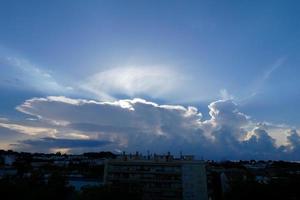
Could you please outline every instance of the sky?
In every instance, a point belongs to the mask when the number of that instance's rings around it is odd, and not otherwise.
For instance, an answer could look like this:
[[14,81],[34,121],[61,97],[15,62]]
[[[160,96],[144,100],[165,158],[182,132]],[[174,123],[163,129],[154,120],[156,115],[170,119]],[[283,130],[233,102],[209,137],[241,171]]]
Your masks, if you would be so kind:
[[1,0],[0,5],[0,148],[34,152],[56,152],[79,153],[90,151],[110,150],[114,152],[134,151],[165,153],[169,151],[177,155],[180,151],[193,154],[209,159],[273,159],[300,160],[300,78],[300,2],[289,0],[283,1],[279,0],[269,1],[265,0],[195,1],[158,0],[96,1],[65,0],[61,1],[15,0]]

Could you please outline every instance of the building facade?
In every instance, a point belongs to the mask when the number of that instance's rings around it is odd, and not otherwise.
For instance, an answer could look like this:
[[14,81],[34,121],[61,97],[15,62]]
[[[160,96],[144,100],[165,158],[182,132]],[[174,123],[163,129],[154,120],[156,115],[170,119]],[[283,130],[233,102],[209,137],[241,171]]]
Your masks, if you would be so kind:
[[117,191],[123,189],[141,194],[143,200],[172,200],[207,200],[207,189],[205,165],[204,162],[200,161],[194,160],[192,156],[182,156],[179,158],[175,158],[169,154],[167,155],[142,156],[138,154],[132,155],[124,155],[120,156],[115,159],[107,160],[105,165],[104,180],[104,184],[109,185]]

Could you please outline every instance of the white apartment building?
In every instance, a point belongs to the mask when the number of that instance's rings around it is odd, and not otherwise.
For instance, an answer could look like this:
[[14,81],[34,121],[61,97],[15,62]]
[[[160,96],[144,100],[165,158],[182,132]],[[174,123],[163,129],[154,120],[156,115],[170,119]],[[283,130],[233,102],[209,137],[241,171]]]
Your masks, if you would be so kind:
[[179,158],[175,158],[169,154],[165,155],[142,156],[138,154],[132,155],[127,155],[123,154],[115,159],[107,160],[105,165],[104,184],[108,184],[117,191],[124,187],[127,190],[141,193],[143,200],[188,200],[207,200],[207,186],[205,166],[204,161],[194,160],[193,156],[182,156]]

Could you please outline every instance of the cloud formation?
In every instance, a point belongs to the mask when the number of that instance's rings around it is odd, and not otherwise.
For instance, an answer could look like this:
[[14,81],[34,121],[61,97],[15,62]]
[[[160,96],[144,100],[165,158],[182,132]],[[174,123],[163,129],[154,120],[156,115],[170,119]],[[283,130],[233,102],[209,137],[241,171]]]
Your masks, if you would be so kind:
[[[37,149],[45,151],[49,151],[54,148],[67,148],[71,151],[86,150],[98,150],[102,149],[113,150],[140,151],[144,152],[148,150],[159,153],[170,151],[177,153],[181,151],[212,159],[299,159],[300,138],[296,130],[287,134],[287,144],[276,145],[276,138],[271,137],[267,131],[269,124],[255,124],[248,116],[238,111],[238,105],[231,100],[221,100],[213,102],[208,105],[210,118],[206,120],[202,120],[202,114],[194,107],[186,107],[178,105],[161,105],[141,99],[129,99],[114,101],[97,101],[81,99],[75,99],[59,96],[52,96],[44,98],[34,98],[26,101],[16,109],[37,119],[35,123],[41,123],[48,129],[55,130],[51,137],[35,134],[32,138],[18,142],[14,147],[18,148]],[[15,126],[2,125],[2,127],[24,131]]]
[[[1,69],[0,80],[0,86],[4,86],[9,88],[28,89],[34,90],[40,92],[47,94],[51,93],[62,94],[69,94],[73,92],[73,88],[62,84],[57,81],[53,76],[50,71],[48,71],[32,63],[30,60],[15,56],[9,56],[2,53],[0,48],[0,65]],[[47,88],[47,90],[44,89]]]
[[[140,97],[144,98],[161,99],[167,100],[171,102],[191,102],[207,100],[216,97],[215,87],[211,87],[212,84],[207,85],[203,84],[196,84],[200,80],[192,74],[175,67],[170,67],[166,65],[152,65],[148,66],[142,65],[126,65],[117,67],[113,66],[109,68],[100,68],[90,74],[80,74],[80,77],[74,77],[66,75],[59,76],[59,71],[53,72],[49,68],[37,65],[30,59],[18,55],[0,47],[0,65],[1,69],[0,80],[0,87],[6,88],[10,90],[17,90],[30,91],[36,94],[47,95],[52,95],[79,96],[83,98],[89,98],[96,99],[100,101],[113,101],[121,97],[126,98]],[[203,83],[209,80],[202,78]]]
[[90,150],[95,148],[95,149],[99,150],[101,147],[109,145],[111,143],[108,141],[95,140],[77,139],[65,139],[53,138],[45,137],[47,138],[33,139],[29,139],[21,141],[19,144],[11,145],[19,149],[31,151],[36,151],[38,152],[44,149],[48,149],[49,152],[52,152],[56,150],[62,150],[68,151],[72,150],[72,152],[81,151],[81,152],[85,150],[86,149]]
[[132,66],[125,66],[123,67],[112,68],[105,71],[100,72],[88,77],[86,81],[81,84],[81,89],[85,90],[95,95],[102,100],[112,100],[114,95],[125,95],[131,97],[142,95],[146,95],[150,96],[154,98],[161,97],[159,98],[173,96],[178,88],[185,84],[185,77],[181,73],[177,72],[173,69],[172,70],[166,67],[159,66],[159,67],[151,66],[153,67],[138,66],[140,67]]

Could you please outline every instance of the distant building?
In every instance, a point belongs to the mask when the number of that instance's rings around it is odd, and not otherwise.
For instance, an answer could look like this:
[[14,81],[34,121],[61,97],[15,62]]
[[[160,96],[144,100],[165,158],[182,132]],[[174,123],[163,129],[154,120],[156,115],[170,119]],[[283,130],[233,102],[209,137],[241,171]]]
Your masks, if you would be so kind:
[[4,155],[2,156],[4,161],[4,164],[9,166],[14,165],[12,164],[16,161],[16,157],[17,156],[13,155],[7,154],[9,155]]
[[120,156],[115,159],[107,160],[106,162],[104,176],[104,184],[110,185],[110,186],[117,191],[126,188],[127,191],[138,192],[142,194],[142,198],[146,200],[150,199],[161,200],[203,200],[207,200],[207,187],[205,166],[204,162],[193,159],[193,156],[181,156],[181,158],[176,159],[172,156],[170,154],[166,155],[142,156],[138,154],[132,155],[124,155]]
[[103,185],[102,181],[99,181],[99,179],[93,178],[89,178],[82,176],[84,175],[76,174],[71,174],[67,176],[68,185],[71,186],[73,186],[75,190],[80,191],[83,187],[96,186],[101,186]]
[[17,170],[13,168],[1,168],[0,171],[0,179],[4,177],[5,176],[13,176],[17,174]]

